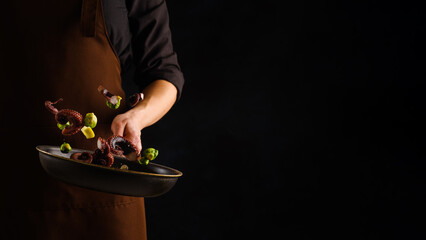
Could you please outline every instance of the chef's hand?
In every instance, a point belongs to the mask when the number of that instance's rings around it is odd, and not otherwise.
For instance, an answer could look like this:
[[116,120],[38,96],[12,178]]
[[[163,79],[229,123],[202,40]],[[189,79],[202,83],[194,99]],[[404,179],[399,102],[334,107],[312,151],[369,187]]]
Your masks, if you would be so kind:
[[136,145],[140,152],[142,148],[141,139],[141,130],[155,123],[163,117],[170,109],[176,101],[177,93],[177,88],[171,83],[165,80],[160,79],[153,82],[146,87],[143,92],[144,96],[144,99],[131,109],[125,113],[117,115],[113,121],[111,127],[113,134],[126,137]]
[[134,115],[133,111],[130,110],[130,111],[117,115],[114,119],[111,126],[111,129],[114,135],[119,135],[125,137],[130,140],[130,141],[136,145],[138,151],[139,153],[142,149],[141,136],[141,132],[142,128],[139,124],[138,118]]

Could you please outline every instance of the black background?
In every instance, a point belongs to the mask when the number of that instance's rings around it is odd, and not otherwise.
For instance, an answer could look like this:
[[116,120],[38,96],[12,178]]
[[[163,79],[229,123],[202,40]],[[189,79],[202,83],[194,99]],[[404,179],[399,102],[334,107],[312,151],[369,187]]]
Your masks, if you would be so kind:
[[184,174],[173,189],[163,196],[146,200],[148,235],[150,239],[315,239],[321,237],[337,237],[341,239],[422,239],[426,238],[425,223],[425,150],[426,132],[424,46],[425,18],[424,8],[401,1],[278,1],[168,0],[173,41],[186,81],[182,98],[168,114],[155,125],[142,131],[144,147],[155,146],[161,151],[157,162],[181,170]]

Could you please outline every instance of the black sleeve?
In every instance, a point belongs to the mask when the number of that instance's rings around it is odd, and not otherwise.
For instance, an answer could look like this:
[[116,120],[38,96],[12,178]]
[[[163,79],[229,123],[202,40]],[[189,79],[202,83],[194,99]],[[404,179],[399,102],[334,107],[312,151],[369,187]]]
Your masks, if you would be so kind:
[[154,81],[160,79],[166,80],[172,83],[178,89],[178,99],[180,98],[184,82],[184,79],[178,61],[177,56],[173,49],[171,36],[171,32],[169,26],[169,18],[168,11],[165,0],[125,0],[127,5],[130,29],[132,36],[133,59],[136,66],[136,84],[142,89]]

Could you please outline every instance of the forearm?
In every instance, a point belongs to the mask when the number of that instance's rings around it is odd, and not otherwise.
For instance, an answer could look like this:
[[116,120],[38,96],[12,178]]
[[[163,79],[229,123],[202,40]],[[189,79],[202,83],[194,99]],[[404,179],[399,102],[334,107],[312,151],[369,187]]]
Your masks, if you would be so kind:
[[159,120],[169,111],[176,101],[177,95],[177,90],[175,86],[171,83],[165,80],[156,80],[146,87],[143,91],[144,99],[128,112],[131,116],[131,117],[135,119],[139,129],[141,130],[155,123]]

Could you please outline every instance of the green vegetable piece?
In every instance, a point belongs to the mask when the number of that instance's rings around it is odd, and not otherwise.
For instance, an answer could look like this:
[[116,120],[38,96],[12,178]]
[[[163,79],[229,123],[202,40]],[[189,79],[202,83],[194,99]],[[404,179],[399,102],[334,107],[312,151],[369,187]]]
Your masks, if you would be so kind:
[[70,126],[70,123],[68,122],[65,124],[63,124],[57,123],[57,127],[61,130],[65,129],[67,126]]
[[63,153],[69,153],[72,149],[69,143],[64,142],[60,147],[60,151]]
[[119,96],[117,96],[117,103],[115,104],[113,104],[108,101],[106,101],[106,104],[109,108],[114,109],[118,109],[120,105],[121,101],[122,98]]
[[141,157],[141,158],[138,162],[143,165],[148,165],[149,163],[149,159],[145,158],[146,157]]
[[86,127],[95,128],[97,124],[97,118],[95,114],[93,113],[87,113],[85,116],[84,120],[84,124]]
[[151,161],[155,159],[158,155],[158,150],[157,150],[153,148],[148,148],[143,151],[142,156],[146,158]]

